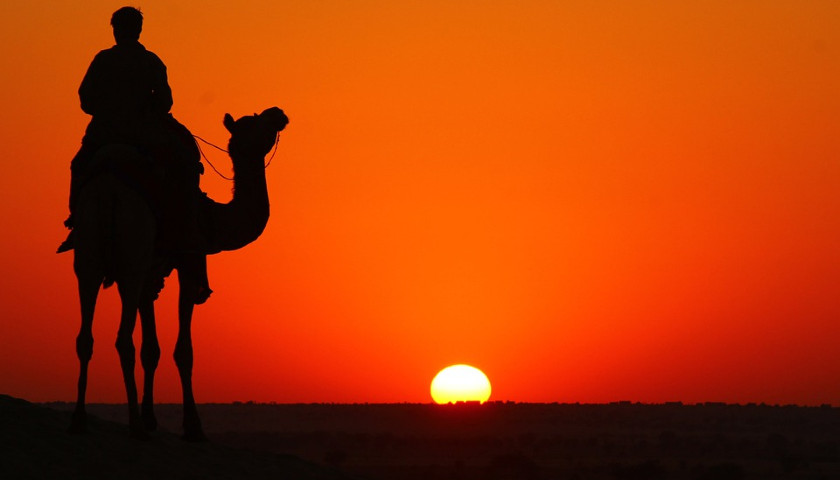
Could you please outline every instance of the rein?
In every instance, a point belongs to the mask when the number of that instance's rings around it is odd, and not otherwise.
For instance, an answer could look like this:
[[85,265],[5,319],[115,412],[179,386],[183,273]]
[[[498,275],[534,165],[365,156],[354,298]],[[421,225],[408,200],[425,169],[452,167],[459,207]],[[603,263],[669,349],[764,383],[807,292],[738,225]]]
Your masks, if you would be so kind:
[[[195,142],[201,156],[213,170],[222,178],[229,181],[233,181],[233,178],[227,176],[221,173],[206,156],[199,143]],[[267,168],[271,163],[277,151],[279,143],[279,131],[276,136],[271,156],[268,161],[264,164],[264,168]],[[228,151],[204,139],[197,135],[191,135],[196,139],[216,149],[225,153],[229,153]]]

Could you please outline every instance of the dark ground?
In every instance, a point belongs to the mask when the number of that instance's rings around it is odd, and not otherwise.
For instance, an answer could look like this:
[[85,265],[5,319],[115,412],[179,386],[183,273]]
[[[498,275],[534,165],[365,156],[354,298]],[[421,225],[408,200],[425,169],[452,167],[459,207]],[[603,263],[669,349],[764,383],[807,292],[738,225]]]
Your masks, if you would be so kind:
[[173,433],[157,432],[149,442],[129,439],[127,425],[95,418],[90,419],[89,433],[81,435],[71,435],[65,432],[70,423],[70,411],[66,407],[59,410],[48,408],[0,394],[0,480],[31,479],[35,480],[62,479],[115,479],[238,479],[243,478],[270,479],[340,480],[349,478],[332,469],[307,462],[293,456],[243,450],[216,442],[198,444],[185,442]]
[[[490,403],[483,405],[380,404],[362,405],[317,404],[301,405],[236,403],[199,405],[204,425],[213,443],[260,452],[290,455],[334,468],[352,476],[373,479],[698,479],[840,479],[840,409],[828,407],[705,404],[699,405],[647,405],[624,403],[602,405]],[[157,408],[160,422],[168,431],[179,431],[180,405],[162,405]],[[103,418],[125,422],[126,408],[122,405],[92,405],[88,411]],[[184,454],[195,455],[193,448],[223,448],[179,446]],[[54,409],[69,410],[72,404],[48,404]]]

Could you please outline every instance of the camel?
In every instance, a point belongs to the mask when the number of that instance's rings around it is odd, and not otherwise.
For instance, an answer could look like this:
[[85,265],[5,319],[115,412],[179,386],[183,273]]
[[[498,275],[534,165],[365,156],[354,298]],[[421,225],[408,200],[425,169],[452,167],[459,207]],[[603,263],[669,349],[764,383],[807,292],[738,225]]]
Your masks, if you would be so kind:
[[[156,219],[146,200],[115,173],[121,164],[140,165],[148,161],[132,147],[124,145],[110,145],[98,151],[96,161],[118,167],[105,170],[87,183],[79,195],[79,206],[75,225],[74,271],[77,278],[81,309],[81,328],[76,340],[76,350],[80,365],[76,405],[70,429],[73,434],[86,431],[85,397],[88,369],[93,350],[92,326],[95,306],[100,286],[116,283],[121,302],[121,317],[116,341],[128,402],[130,436],[144,440],[157,425],[153,410],[153,377],[161,354],[155,327],[154,303],[164,278],[174,268],[178,272],[179,290],[178,310],[179,328],[174,354],[182,385],[184,440],[205,441],[192,390],[193,351],[191,337],[191,323],[194,305],[199,302],[200,279],[193,268],[175,263],[155,249]],[[216,202],[204,195],[198,211],[205,255],[242,248],[260,236],[267,224],[269,207],[264,165],[265,156],[275,146],[279,133],[289,121],[280,108],[273,107],[257,115],[243,117],[236,121],[227,113],[223,123],[231,135],[228,147],[234,170],[234,191],[231,201],[224,204]],[[132,339],[138,311],[141,319],[142,341],[140,356],[144,374],[144,390],[141,415],[134,373],[136,351]]]

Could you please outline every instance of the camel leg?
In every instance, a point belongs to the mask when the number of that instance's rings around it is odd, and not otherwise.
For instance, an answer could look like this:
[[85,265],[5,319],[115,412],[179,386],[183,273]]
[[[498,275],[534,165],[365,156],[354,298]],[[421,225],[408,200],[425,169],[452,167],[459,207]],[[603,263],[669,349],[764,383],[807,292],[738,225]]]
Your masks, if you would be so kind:
[[143,427],[139,412],[136,383],[134,373],[136,352],[133,340],[133,334],[136,324],[140,291],[140,286],[133,282],[118,282],[118,288],[121,299],[122,307],[121,319],[115,346],[119,355],[128,401],[130,434],[132,438],[147,439],[148,434]]
[[81,309],[81,328],[76,340],[76,352],[80,362],[80,373],[77,388],[77,401],[69,429],[70,433],[82,433],[86,431],[86,420],[85,401],[88,371],[88,367],[93,351],[93,343],[92,326],[96,302],[102,279],[85,278],[78,276],[78,286]]
[[178,306],[179,330],[174,353],[174,358],[180,375],[183,397],[183,417],[184,439],[188,441],[206,441],[207,439],[203,431],[193,395],[192,384],[193,350],[191,336],[191,322],[195,298],[198,288],[198,284],[189,272],[185,272],[178,268],[179,286],[179,302]]
[[142,333],[142,342],[140,354],[141,362],[144,372],[144,384],[141,408],[141,417],[146,431],[155,431],[157,427],[157,422],[153,407],[154,403],[154,375],[160,359],[161,352],[156,332],[156,324],[153,298],[144,296],[140,303],[139,310]]

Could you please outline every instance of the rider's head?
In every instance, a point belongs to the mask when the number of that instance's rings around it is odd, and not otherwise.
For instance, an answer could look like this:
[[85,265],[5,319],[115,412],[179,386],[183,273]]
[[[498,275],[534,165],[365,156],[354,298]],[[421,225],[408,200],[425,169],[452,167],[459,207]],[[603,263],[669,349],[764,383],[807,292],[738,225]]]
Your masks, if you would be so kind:
[[131,7],[123,7],[116,11],[111,18],[111,24],[113,28],[114,38],[118,44],[123,43],[133,42],[138,40],[142,29],[142,24],[143,18],[142,14],[138,9]]

